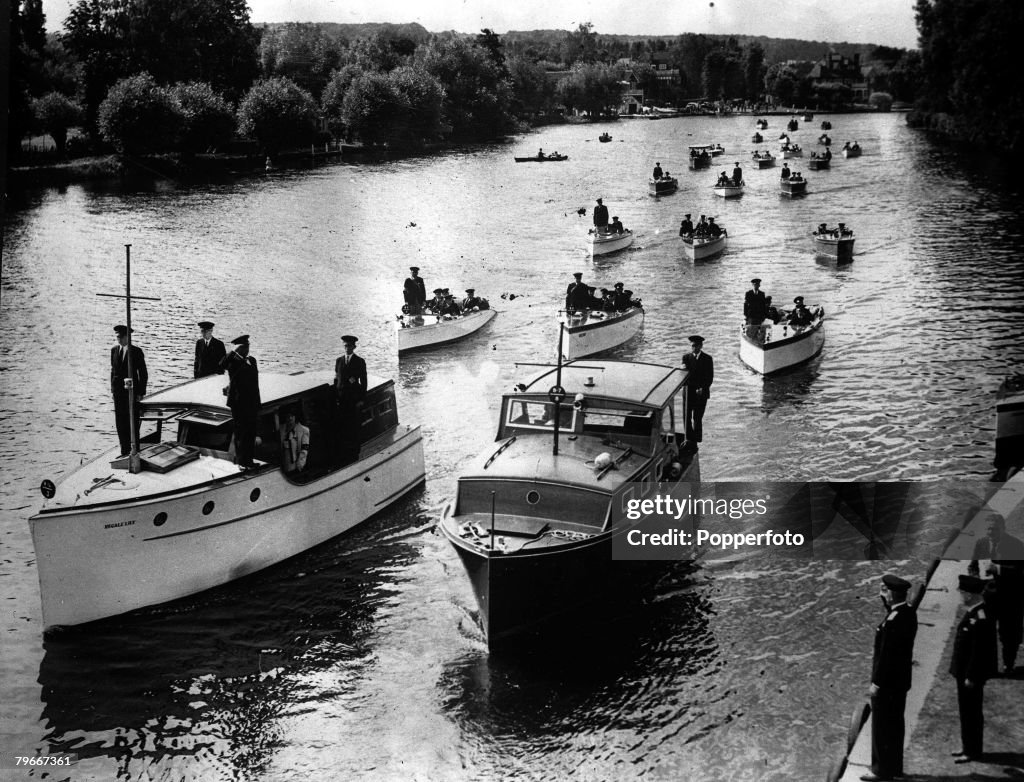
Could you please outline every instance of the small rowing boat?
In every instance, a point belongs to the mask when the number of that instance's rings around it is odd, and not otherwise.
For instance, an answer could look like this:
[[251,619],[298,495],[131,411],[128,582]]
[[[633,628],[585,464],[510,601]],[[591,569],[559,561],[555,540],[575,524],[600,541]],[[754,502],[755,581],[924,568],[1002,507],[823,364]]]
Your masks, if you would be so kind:
[[1011,470],[1024,466],[1024,373],[1017,373],[1004,380],[996,395],[996,425],[995,458],[994,465],[997,471],[992,480],[1002,481],[1007,479]]

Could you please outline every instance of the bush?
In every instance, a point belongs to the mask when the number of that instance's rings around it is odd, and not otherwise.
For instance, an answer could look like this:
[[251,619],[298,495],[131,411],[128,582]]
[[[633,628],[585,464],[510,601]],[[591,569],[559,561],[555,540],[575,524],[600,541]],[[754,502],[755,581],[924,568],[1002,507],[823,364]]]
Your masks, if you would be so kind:
[[289,79],[283,78],[273,78],[256,82],[240,103],[238,111],[239,132],[246,136],[257,140],[265,154],[272,155],[284,148],[306,146],[313,141],[319,112],[312,96]]
[[80,126],[84,119],[84,109],[80,104],[65,95],[58,92],[52,92],[32,101],[32,110],[35,122],[39,130],[50,135],[53,139],[59,154],[64,157],[67,149],[68,132],[71,128]]
[[166,89],[157,85],[153,78],[146,72],[117,81],[99,107],[98,123],[101,136],[123,154],[140,154],[170,150],[174,145],[183,122],[177,103]]
[[184,153],[191,154],[217,148],[227,144],[232,139],[236,124],[234,112],[225,99],[215,92],[209,84],[198,82],[176,84],[170,92],[177,103],[182,119],[179,146]]
[[875,92],[870,94],[868,101],[870,106],[880,111],[890,111],[893,103],[893,96],[885,92]]

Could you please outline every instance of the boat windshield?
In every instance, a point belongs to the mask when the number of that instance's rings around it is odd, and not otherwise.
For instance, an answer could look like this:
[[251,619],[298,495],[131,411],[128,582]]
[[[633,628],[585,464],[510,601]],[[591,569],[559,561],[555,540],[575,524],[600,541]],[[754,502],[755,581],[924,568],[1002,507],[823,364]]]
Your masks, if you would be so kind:
[[[520,399],[522,400],[511,400],[508,405],[503,437],[521,430],[540,430],[549,431],[553,429],[555,422],[555,414],[556,404],[548,401]],[[564,404],[557,405],[560,429],[574,431],[576,423],[576,411],[572,405]]]

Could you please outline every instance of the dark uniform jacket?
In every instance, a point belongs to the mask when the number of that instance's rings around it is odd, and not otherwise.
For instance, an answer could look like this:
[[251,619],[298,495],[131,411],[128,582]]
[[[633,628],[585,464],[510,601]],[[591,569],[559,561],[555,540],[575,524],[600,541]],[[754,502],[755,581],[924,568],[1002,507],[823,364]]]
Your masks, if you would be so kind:
[[226,368],[229,375],[230,381],[227,399],[227,403],[234,416],[245,415],[255,416],[258,412],[261,402],[258,378],[258,371],[256,359],[251,356],[242,357],[232,350],[221,361],[221,367]]
[[220,366],[221,361],[225,356],[227,351],[224,343],[213,336],[208,344],[201,338],[197,340],[195,348],[194,371],[194,379],[214,374],[222,374],[224,370]]
[[361,357],[353,353],[350,358],[348,364],[345,363],[345,355],[340,356],[336,361],[335,370],[335,392],[340,402],[359,402],[364,398],[367,388],[367,380],[366,363]]
[[589,288],[584,282],[574,282],[569,284],[566,291],[565,309],[570,310],[579,310],[586,309],[589,304]]
[[745,294],[745,298],[743,311],[745,316],[762,322],[767,315],[768,310],[765,292],[761,290],[748,290]]
[[691,220],[685,219],[681,222],[679,234],[681,236],[688,236],[694,232],[694,226]]
[[881,688],[904,692],[910,690],[913,649],[917,628],[916,611],[904,602],[892,609],[876,630],[874,642],[874,650],[871,683]]
[[967,612],[961,620],[956,629],[950,673],[959,681],[969,680],[975,683],[983,683],[997,673],[997,647],[995,625],[988,613],[989,609],[983,602]]
[[685,384],[688,388],[695,389],[699,388],[703,389],[705,398],[710,398],[710,387],[713,382],[714,373],[712,356],[702,351],[699,356],[689,353],[683,354],[683,363],[688,372]]
[[608,208],[602,204],[594,206],[593,215],[593,222],[594,226],[599,228],[607,226],[609,222],[609,215]]
[[[129,377],[127,354],[121,359],[121,345],[115,345],[111,350],[111,390],[113,395],[117,396],[125,393],[124,380]],[[143,352],[138,346],[130,345],[131,352],[134,393],[140,397],[145,395],[148,381],[148,375]]]
[[421,308],[427,300],[424,280],[420,277],[410,277],[405,280],[403,294],[405,303],[410,306],[419,305]]

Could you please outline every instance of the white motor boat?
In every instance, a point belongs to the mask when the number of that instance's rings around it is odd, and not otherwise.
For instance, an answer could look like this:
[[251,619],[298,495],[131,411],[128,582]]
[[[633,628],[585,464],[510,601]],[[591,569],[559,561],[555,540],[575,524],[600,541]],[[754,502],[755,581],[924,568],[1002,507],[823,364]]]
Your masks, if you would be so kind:
[[471,312],[457,316],[441,316],[431,315],[416,316],[402,315],[396,321],[396,331],[399,355],[409,352],[425,349],[453,342],[467,337],[480,330],[495,317],[497,311],[490,309]]
[[1024,466],[1024,373],[1018,373],[1007,378],[1002,384],[997,392],[996,403],[997,418],[996,423],[996,452],[995,465],[996,471],[995,480],[1006,480],[1011,469]]
[[740,341],[740,359],[750,368],[763,375],[768,375],[810,360],[819,354],[823,347],[825,337],[823,327],[825,317],[822,307],[812,308],[814,319],[810,325],[805,327],[794,326],[784,323],[773,324],[769,323],[759,326],[743,326]]
[[649,179],[649,194],[655,196],[668,195],[674,193],[678,188],[678,179],[674,177],[664,177],[657,179]]
[[713,187],[715,195],[725,198],[732,198],[742,196],[745,188],[745,183],[741,182],[739,185],[735,185],[730,182],[729,184],[717,184]]
[[845,224],[840,223],[837,228],[829,228],[824,224],[812,234],[817,252],[836,257],[839,261],[848,262],[852,261],[855,238],[854,233],[851,229],[846,228]]
[[561,319],[564,324],[563,359],[572,360],[596,354],[623,344],[633,338],[642,329],[644,318],[644,311],[642,307],[634,307],[622,312],[606,312],[598,310],[589,310],[567,314],[561,312]]
[[[129,457],[118,458],[117,446],[56,482],[43,481],[44,506],[29,521],[36,555],[45,628],[81,624],[177,599],[238,579],[293,556],[345,532],[379,512],[426,480],[420,427],[399,424],[393,381],[369,377],[359,422],[341,419],[334,397],[332,370],[291,374],[261,373],[256,466],[245,471],[233,462],[233,420],[223,391],[228,379],[223,375],[208,376],[153,393],[140,401],[142,422],[156,423],[156,431],[141,440],[138,453],[139,471],[128,470]],[[307,464],[299,473],[284,473],[279,433],[285,410],[294,410],[311,432]],[[176,434],[162,443],[161,436],[173,424]]]
[[602,255],[612,253],[627,248],[632,245],[634,237],[633,232],[629,230],[625,230],[621,233],[601,233],[593,232],[590,234],[591,252],[592,256]]
[[708,236],[700,237],[695,236],[689,237],[681,237],[684,253],[690,260],[699,261],[716,255],[724,251],[727,246],[727,232],[723,229],[722,235],[713,238]]

